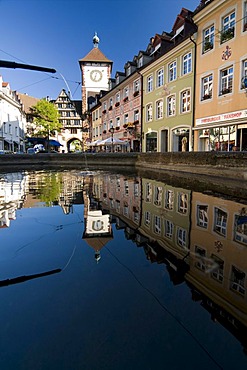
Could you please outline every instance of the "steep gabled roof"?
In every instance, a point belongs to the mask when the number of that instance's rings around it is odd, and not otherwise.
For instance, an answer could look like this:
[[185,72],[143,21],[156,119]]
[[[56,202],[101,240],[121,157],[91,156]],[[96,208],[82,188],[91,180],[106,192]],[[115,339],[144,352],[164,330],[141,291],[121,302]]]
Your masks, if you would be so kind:
[[17,95],[20,100],[23,109],[26,114],[31,113],[31,107],[36,105],[41,99],[27,95],[28,94],[24,94],[17,92],[16,93]]
[[99,48],[93,48],[85,57],[79,60],[79,62],[101,62],[114,63],[106,57],[100,50]]

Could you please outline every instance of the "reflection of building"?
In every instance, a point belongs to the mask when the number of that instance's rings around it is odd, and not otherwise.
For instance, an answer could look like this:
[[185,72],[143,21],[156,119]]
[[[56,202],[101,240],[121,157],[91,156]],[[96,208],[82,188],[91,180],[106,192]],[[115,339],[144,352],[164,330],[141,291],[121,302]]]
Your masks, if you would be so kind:
[[83,238],[89,246],[93,248],[95,252],[95,259],[97,262],[101,259],[100,251],[113,237],[112,229],[110,221],[110,214],[104,214],[101,209],[99,209],[98,203],[92,199],[90,199],[89,184],[86,184],[87,179],[85,179],[85,186],[83,191],[84,207],[84,227]]
[[247,254],[246,250],[247,242],[247,220],[246,215],[247,208],[245,205],[228,200],[213,197],[194,192],[193,195],[191,225],[190,270],[186,278],[197,289],[213,301],[215,306],[221,307],[240,322],[247,327]]
[[163,246],[170,251],[180,259],[184,258],[187,254],[189,249],[190,213],[190,204],[191,192],[188,190],[180,188],[176,188],[167,184],[147,179],[142,179],[142,192],[143,196],[142,211],[142,222],[140,231]]
[[25,173],[17,172],[19,173],[14,173],[4,174],[0,176],[0,228],[9,227],[10,225],[10,221],[16,219],[16,209],[21,208],[25,198],[25,194],[27,177]]

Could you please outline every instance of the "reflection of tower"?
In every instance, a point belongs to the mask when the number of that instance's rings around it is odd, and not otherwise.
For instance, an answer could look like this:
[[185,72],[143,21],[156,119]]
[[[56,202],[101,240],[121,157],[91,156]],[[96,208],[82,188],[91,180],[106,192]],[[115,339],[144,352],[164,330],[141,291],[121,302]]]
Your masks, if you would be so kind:
[[84,230],[82,238],[86,241],[88,245],[94,249],[95,253],[95,260],[98,262],[101,258],[100,252],[103,247],[111,240],[112,240],[113,236],[112,230],[110,222],[110,214],[102,214],[102,211],[98,209],[97,205],[90,201],[89,187],[86,183],[83,191],[84,207]]

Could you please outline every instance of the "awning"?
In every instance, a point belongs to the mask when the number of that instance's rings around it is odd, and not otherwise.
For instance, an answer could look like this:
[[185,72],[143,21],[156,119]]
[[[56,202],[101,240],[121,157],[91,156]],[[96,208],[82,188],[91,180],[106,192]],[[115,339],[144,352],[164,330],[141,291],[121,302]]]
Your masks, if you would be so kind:
[[5,142],[9,144],[13,144],[12,143],[10,140],[4,139]]
[[54,146],[64,146],[58,142],[59,141],[53,140],[49,140],[49,145]]

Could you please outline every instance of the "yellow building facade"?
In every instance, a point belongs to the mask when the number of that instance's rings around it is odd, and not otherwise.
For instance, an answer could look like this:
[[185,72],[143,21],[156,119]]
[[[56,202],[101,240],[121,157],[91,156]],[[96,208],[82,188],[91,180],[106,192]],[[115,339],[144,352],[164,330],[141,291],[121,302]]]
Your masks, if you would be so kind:
[[196,66],[194,140],[194,150],[199,151],[220,150],[218,151],[246,150],[247,146],[247,48],[247,0],[204,0],[194,13],[193,19],[198,28],[197,39]]

